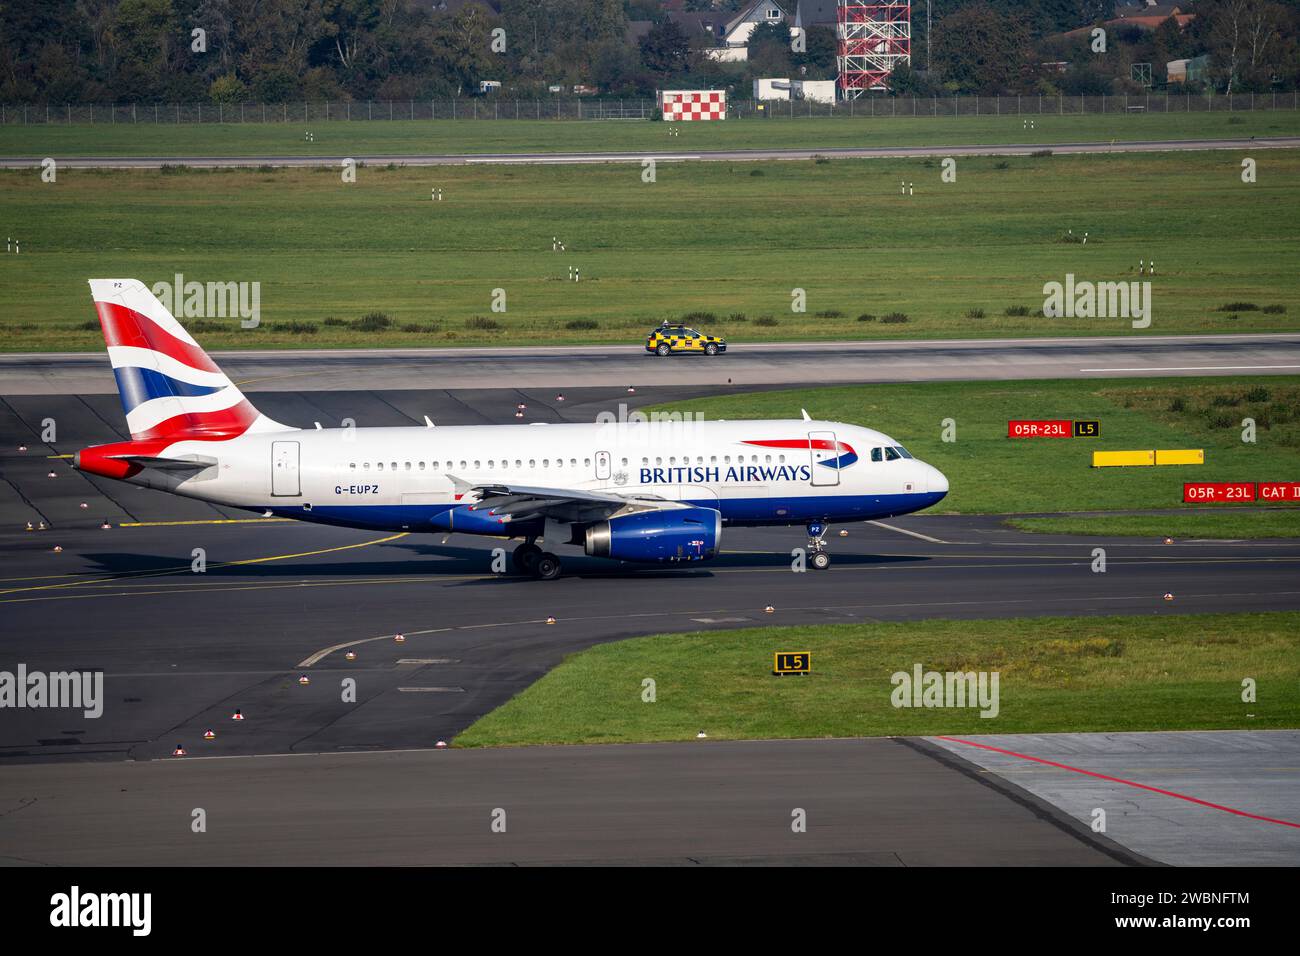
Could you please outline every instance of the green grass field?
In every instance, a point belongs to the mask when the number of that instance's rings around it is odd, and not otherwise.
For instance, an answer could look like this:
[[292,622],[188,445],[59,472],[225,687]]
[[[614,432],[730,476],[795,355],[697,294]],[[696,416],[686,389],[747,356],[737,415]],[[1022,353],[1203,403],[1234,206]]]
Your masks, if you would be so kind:
[[[687,740],[703,730],[714,739],[852,736],[1288,728],[1300,726],[1300,613],[912,622],[781,627],[652,636],[596,646],[572,656],[518,696],[473,724],[454,741],[458,747]],[[891,703],[892,673],[911,672],[915,663],[933,671],[996,671],[999,675],[999,713],[994,719],[956,708],[895,708]],[[807,677],[773,677],[770,672],[776,651],[811,651],[813,673]],[[1257,681],[1257,702],[1243,704],[1241,681],[1249,676]],[[643,680],[655,681],[655,702],[643,702]]]
[[1173,529],[1183,538],[1244,539],[1290,538],[1300,537],[1300,516],[1293,510],[1244,511],[1238,508],[1224,513],[1196,513],[1173,516],[1151,515],[1097,515],[1056,517],[1010,518],[1006,523],[1019,529],[1038,533],[1107,536],[1164,537]]
[[[1158,535],[1195,536],[1196,519],[1184,526],[1194,506],[1181,504],[1183,481],[1300,481],[1300,376],[1273,377],[886,384],[743,394],[673,403],[662,408],[703,413],[708,419],[792,418],[804,407],[814,418],[879,427],[949,476],[951,491],[932,513],[1018,513],[1181,508],[1190,513],[1163,518]],[[1204,465],[1093,469],[1090,465],[1092,450],[1204,448]],[[1008,420],[1100,420],[1100,439],[1008,439]],[[1243,443],[1240,421],[1247,416],[1257,419],[1256,443]],[[1276,513],[1275,522],[1292,524],[1292,536],[1300,536],[1300,512]],[[943,420],[956,420],[956,442],[942,441]],[[1094,521],[1090,517],[1076,519],[1080,527]],[[1252,529],[1242,524],[1240,537]]]
[[[1259,182],[1243,185],[1235,152],[959,160],[956,183],[943,184],[938,160],[658,164],[656,183],[643,183],[641,166],[361,168],[355,184],[343,184],[338,170],[63,171],[48,185],[30,171],[0,172],[0,214],[22,251],[0,259],[0,347],[12,351],[101,349],[84,281],[91,276],[139,277],[151,285],[181,272],[189,280],[261,282],[262,327],[248,332],[213,318],[196,330],[208,348],[413,346],[487,344],[639,342],[659,319],[704,311],[698,323],[727,336],[735,349],[755,340],[840,339],[1295,330],[1300,312],[1300,223],[1293,200],[1300,186],[1300,149],[1259,153]],[[1138,260],[1156,258],[1152,326],[1138,333],[1125,318],[1042,318],[1043,284],[1072,274],[1093,281],[1138,280]],[[374,309],[392,315],[394,328],[371,334],[340,325]],[[506,313],[490,313],[494,288],[506,290]],[[795,288],[807,290],[806,312],[791,312]],[[1061,241],[1068,232],[1090,235],[1087,245]],[[902,180],[916,183],[914,196],[899,195]],[[569,266],[581,268],[581,282],[567,282]],[[550,251],[555,235],[568,245],[564,253]],[[444,189],[442,202],[430,201],[432,187]]]
[[[142,107],[138,123],[0,125],[0,157],[137,156],[317,156],[461,153],[658,150],[685,151],[760,148],[797,148],[1032,143],[1290,136],[1300,134],[1300,112],[1289,110],[1247,112],[1053,115],[997,115],[949,117],[878,116],[749,119],[712,123],[673,124],[681,133],[670,137],[667,124],[645,121],[463,120],[368,122],[325,121],[229,124],[154,124],[151,112]],[[513,114],[513,101],[503,101],[500,110]],[[910,110],[911,100],[900,100],[897,109]],[[1025,118],[1034,120],[1034,130],[1024,128]],[[311,130],[315,141],[305,142],[304,131]],[[1025,110],[1035,108],[1026,98]]]

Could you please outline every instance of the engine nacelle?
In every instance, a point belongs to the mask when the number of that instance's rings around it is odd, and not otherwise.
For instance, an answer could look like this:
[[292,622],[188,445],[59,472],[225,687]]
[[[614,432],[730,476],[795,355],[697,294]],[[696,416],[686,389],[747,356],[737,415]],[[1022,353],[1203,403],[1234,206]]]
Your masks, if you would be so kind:
[[615,517],[589,525],[585,533],[585,551],[588,555],[628,561],[656,562],[702,561],[714,557],[719,548],[721,535],[721,514],[717,510],[705,508],[686,508],[645,511]]

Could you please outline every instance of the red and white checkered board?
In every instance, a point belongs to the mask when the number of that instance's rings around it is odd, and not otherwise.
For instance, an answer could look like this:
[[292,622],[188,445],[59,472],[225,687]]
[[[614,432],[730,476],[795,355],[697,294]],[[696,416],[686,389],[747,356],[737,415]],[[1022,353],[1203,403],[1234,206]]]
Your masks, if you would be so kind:
[[723,92],[685,93],[678,96],[665,96],[662,106],[663,119],[667,121],[693,121],[722,120],[726,118],[726,106]]

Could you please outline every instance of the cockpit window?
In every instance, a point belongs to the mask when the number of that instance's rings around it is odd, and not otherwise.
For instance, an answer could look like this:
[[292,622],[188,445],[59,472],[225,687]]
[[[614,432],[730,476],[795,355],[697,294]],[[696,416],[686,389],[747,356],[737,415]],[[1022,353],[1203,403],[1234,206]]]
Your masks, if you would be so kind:
[[881,462],[883,459],[883,450],[879,447],[871,448],[871,460],[874,462]]
[[902,457],[894,447],[886,446],[884,450],[886,460],[891,461],[896,460],[900,460]]
[[906,459],[912,459],[913,457],[904,447],[900,446],[894,446],[894,450],[899,453],[902,457]]

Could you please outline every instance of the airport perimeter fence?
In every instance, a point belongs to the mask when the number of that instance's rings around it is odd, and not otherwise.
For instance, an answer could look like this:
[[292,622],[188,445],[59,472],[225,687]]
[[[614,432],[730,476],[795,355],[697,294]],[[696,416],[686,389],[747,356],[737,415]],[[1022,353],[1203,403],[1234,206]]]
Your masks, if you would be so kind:
[[[0,125],[260,123],[309,123],[335,121],[455,120],[558,119],[571,120],[647,120],[655,115],[654,99],[573,98],[521,99],[498,95],[441,100],[364,101],[276,103],[105,104],[0,104]],[[852,118],[1073,115],[1096,114],[1240,112],[1300,109],[1300,92],[1222,94],[1205,93],[1154,93],[1104,96],[1058,96],[1026,95],[946,97],[870,96],[827,104],[809,100],[729,101],[727,119],[792,119],[808,117]]]

